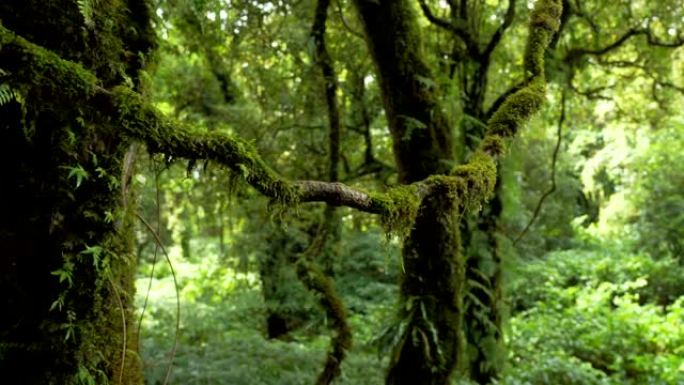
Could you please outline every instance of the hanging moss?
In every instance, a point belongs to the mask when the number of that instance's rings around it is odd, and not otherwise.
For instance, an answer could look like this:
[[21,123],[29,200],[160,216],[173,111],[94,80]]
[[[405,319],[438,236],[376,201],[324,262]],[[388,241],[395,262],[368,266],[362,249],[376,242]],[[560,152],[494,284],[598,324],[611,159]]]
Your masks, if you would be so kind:
[[415,221],[421,201],[418,183],[411,185],[404,185],[393,187],[383,194],[373,193],[368,194],[378,212],[380,213],[383,227],[388,235],[396,235],[403,239],[409,234],[414,225]]
[[168,156],[181,158],[213,160],[228,167],[234,172],[240,175],[251,185],[264,195],[268,196],[281,205],[289,206],[298,204],[299,191],[293,184],[283,179],[264,163],[252,144],[241,139],[219,132],[200,132],[177,122],[162,117],[158,111],[144,100],[142,96],[126,87],[115,87],[112,92],[112,99],[117,110],[117,116],[126,136],[132,139],[144,141],[152,153],[163,153]]

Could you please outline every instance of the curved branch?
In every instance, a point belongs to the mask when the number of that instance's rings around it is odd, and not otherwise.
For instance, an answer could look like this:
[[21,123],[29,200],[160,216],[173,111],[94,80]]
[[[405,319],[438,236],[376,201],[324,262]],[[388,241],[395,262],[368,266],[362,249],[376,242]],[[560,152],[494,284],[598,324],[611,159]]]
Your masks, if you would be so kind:
[[544,69],[544,54],[554,34],[559,28],[562,6],[560,0],[538,0],[530,17],[529,34],[525,50],[524,65],[527,76],[523,87],[506,97],[487,123],[488,127],[487,135],[482,144],[486,143],[487,136],[494,138],[499,137],[503,138],[515,135],[518,129],[534,114],[540,109],[545,97],[546,83]]
[[509,0],[508,7],[503,21],[496,30],[492,36],[483,53],[483,57],[489,57],[496,47],[500,42],[502,37],[505,32],[511,25],[515,16],[515,6],[516,0]]
[[361,39],[365,39],[362,33],[359,32],[352,28],[346,19],[344,15],[344,14],[340,0],[335,0],[336,2],[337,7],[338,15],[345,29],[352,35]]
[[[280,176],[263,161],[251,144],[239,138],[219,132],[199,132],[186,125],[165,117],[139,94],[124,86],[114,87],[111,91],[101,88],[96,77],[78,64],[65,60],[48,50],[26,41],[0,25],[0,61],[4,70],[11,73],[9,81],[31,95],[39,93],[44,104],[34,108],[70,109],[75,105],[89,112],[89,116],[97,121],[97,126],[111,134],[144,142],[150,152],[191,159],[212,160],[229,168],[262,194],[284,205],[294,205],[300,202],[324,202],[334,205],[344,205],[366,212],[380,214],[383,222],[389,229],[406,230],[412,225],[422,198],[438,189],[442,191],[446,190],[456,199],[461,199],[460,206],[478,206],[490,196],[496,180],[496,158],[504,152],[503,138],[512,136],[541,106],[545,98],[545,83],[543,67],[544,53],[554,32],[558,27],[561,10],[560,0],[538,0],[531,15],[530,28],[524,60],[526,72],[529,76],[525,86],[507,98],[489,120],[487,134],[469,162],[454,169],[453,176],[435,176],[404,186],[398,186],[384,193],[370,193],[337,183],[309,181],[292,182]],[[45,98],[46,94],[54,98]]]
[[352,333],[347,319],[345,307],[340,297],[334,289],[332,279],[325,274],[313,261],[314,257],[318,256],[322,253],[329,235],[324,220],[319,226],[316,237],[312,241],[309,247],[297,257],[295,264],[298,278],[308,290],[320,296],[319,301],[330,323],[329,328],[336,333],[331,339],[330,349],[327,355],[323,370],[319,373],[315,385],[328,385],[341,374],[340,366],[352,344]]
[[454,26],[449,20],[443,19],[436,16],[432,11],[428,5],[425,0],[418,0],[422,11],[425,17],[433,24],[448,31],[452,31],[453,33]]
[[639,35],[646,34],[646,31],[634,28],[630,28],[628,31],[611,43],[601,48],[596,49],[580,48],[574,48],[568,51],[565,57],[564,61],[569,62],[575,61],[585,55],[600,56],[608,53],[620,47],[632,37]]
[[469,31],[461,24],[452,22],[448,20],[440,18],[435,15],[434,14],[425,0],[418,0],[422,11],[425,17],[433,24],[441,28],[451,32],[462,40],[466,46],[469,54],[473,59],[478,59],[481,55],[479,46]]

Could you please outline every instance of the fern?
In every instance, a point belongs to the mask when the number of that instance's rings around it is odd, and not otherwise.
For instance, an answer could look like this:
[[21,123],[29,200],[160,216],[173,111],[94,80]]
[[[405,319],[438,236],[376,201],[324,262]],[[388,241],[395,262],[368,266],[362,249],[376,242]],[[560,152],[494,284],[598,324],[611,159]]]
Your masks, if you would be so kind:
[[87,27],[92,29],[95,25],[94,18],[94,5],[95,0],[77,0],[77,5],[80,12],[84,19],[84,23]]
[[8,84],[4,83],[0,83],[0,106],[3,106],[14,100],[16,100],[16,94],[14,91]]

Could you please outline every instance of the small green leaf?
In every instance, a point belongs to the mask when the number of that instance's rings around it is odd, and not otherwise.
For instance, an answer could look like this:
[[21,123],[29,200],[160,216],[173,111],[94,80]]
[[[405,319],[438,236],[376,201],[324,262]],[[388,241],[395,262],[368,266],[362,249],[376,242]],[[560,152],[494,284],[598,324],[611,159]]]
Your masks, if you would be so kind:
[[75,178],[76,180],[76,188],[77,188],[82,184],[83,180],[86,180],[89,176],[88,172],[87,172],[82,166],[78,165],[74,167],[68,167],[64,166],[63,168],[69,169],[68,178]]

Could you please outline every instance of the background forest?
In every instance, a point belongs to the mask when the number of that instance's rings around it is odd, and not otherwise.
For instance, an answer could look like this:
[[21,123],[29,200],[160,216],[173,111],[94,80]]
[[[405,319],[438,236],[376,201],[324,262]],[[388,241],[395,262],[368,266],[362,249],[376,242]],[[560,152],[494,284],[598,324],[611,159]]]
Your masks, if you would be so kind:
[[[625,38],[636,19],[673,40],[682,39],[682,7],[652,2],[570,1],[574,17],[560,39],[550,67],[549,102],[514,141],[501,171],[503,210],[498,234],[503,255],[505,353],[488,346],[502,371],[500,384],[684,384],[684,180],[683,49],[649,46],[646,37]],[[139,229],[139,254],[142,260],[137,286],[138,305],[146,304],[140,338],[148,383],[162,383],[174,342],[178,338],[171,384],[304,384],[312,382],[324,359],[328,338],[326,315],[296,277],[295,269],[287,263],[314,238],[319,218],[336,222],[337,232],[327,251],[327,268],[348,311],[355,343],[343,365],[339,384],[382,384],[388,355],[402,325],[395,320],[398,277],[402,269],[398,238],[385,234],[371,216],[340,208],[333,215],[323,206],[286,210],[268,208],[265,200],[211,163],[172,164],[162,157],[150,159],[135,179],[143,193],[144,214],[159,230],[175,270],[181,306],[180,328],[175,331],[176,301],[171,271],[146,229]],[[326,179],[328,128],[325,80],[316,64],[316,48],[310,33],[314,3],[194,1],[160,2],[156,28],[162,39],[157,66],[150,79],[152,96],[162,111],[212,130],[236,132],[252,141],[262,154],[280,173],[301,179]],[[379,190],[397,181],[377,79],[354,10],[343,1],[332,1],[328,14],[326,43],[336,71],[340,120],[340,181]],[[460,112],[456,127],[472,124],[477,118],[463,113],[462,82],[452,80],[465,72],[449,55],[454,38],[422,17],[423,36],[433,65],[446,68],[435,81],[449,85],[443,108]],[[531,4],[522,2],[492,61],[488,76],[492,94],[510,87],[520,67],[517,55],[524,41],[526,14]],[[468,2],[481,34],[488,33],[505,18],[506,1]],[[447,15],[448,2],[426,2],[435,14]]]
[[[0,3],[0,162],[9,166],[8,187],[0,188],[0,246],[8,256],[0,267],[0,289],[7,294],[7,319],[0,322],[0,370],[33,367],[35,351],[49,369],[17,383],[298,385],[319,384],[684,385],[684,44],[684,8],[679,1],[603,0],[159,0],[151,1],[53,0]],[[313,190],[328,181],[317,199],[292,199],[280,184],[264,184],[272,171]],[[52,256],[35,271],[32,258],[41,253]],[[22,243],[21,230],[31,234],[35,247]],[[143,379],[136,378],[134,361],[141,363]],[[27,310],[40,297],[44,310]],[[101,330],[123,331],[100,340]],[[21,284],[41,277],[35,287]],[[39,234],[36,222],[51,230]],[[18,147],[28,156],[12,156]]]

